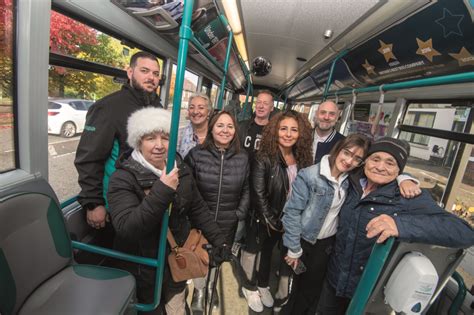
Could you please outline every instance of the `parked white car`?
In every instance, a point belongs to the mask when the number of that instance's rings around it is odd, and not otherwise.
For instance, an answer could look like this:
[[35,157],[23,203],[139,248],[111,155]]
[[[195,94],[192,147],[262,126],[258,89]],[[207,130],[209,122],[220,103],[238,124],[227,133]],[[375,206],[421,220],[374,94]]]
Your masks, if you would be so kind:
[[48,133],[59,135],[63,137],[69,138],[83,131],[88,108],[95,102],[95,101],[78,99],[50,99],[48,105]]

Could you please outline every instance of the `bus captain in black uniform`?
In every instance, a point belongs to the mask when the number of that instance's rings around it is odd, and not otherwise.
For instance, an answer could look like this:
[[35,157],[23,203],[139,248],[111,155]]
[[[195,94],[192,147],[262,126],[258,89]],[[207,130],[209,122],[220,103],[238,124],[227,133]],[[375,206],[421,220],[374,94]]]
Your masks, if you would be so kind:
[[156,57],[147,52],[137,52],[131,58],[129,67],[127,71],[129,82],[123,85],[122,89],[104,97],[91,106],[87,114],[85,127],[78,146],[75,161],[75,165],[78,172],[81,191],[78,196],[78,201],[87,211],[87,221],[90,226],[97,229],[105,227],[107,215],[105,194],[107,190],[109,177],[115,169],[115,161],[122,152],[126,151],[129,147],[126,142],[127,136],[127,120],[132,112],[145,107],[162,107],[156,91],[160,80],[160,67]]

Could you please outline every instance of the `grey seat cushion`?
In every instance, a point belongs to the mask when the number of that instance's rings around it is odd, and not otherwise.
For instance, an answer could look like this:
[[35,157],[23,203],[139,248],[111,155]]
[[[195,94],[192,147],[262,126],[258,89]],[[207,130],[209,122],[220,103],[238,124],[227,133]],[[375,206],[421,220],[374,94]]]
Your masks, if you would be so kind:
[[121,314],[125,313],[130,304],[131,300],[135,298],[135,279],[131,274],[125,271],[106,267],[86,265],[74,265],[66,268],[48,280],[32,293],[20,310],[19,314],[53,314],[83,315],[86,314]]

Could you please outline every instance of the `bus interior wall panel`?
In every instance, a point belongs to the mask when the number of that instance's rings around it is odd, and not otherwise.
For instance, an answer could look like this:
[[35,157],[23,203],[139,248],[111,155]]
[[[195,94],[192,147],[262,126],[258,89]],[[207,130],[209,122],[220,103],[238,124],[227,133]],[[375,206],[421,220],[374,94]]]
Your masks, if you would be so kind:
[[[348,53],[344,58],[344,62],[338,62],[335,67],[331,91],[338,89],[363,87],[387,83],[465,72],[474,71],[474,41],[470,40],[474,37],[474,9],[464,1],[455,1],[441,0],[408,18],[402,23],[397,24]],[[316,77],[326,73],[331,64],[327,64],[312,71],[311,76]],[[296,98],[300,96],[295,92],[290,94],[290,98]],[[327,74],[320,78],[327,80]],[[303,80],[297,86],[304,85]],[[345,70],[343,64],[348,65]]]

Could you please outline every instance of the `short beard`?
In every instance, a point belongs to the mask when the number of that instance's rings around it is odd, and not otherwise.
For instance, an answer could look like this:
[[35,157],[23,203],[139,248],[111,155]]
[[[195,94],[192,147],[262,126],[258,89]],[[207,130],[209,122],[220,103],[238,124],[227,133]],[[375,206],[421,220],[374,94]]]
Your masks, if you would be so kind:
[[151,92],[149,92],[142,88],[142,87],[136,80],[132,75],[131,81],[131,85],[133,89],[143,96],[145,103],[146,106],[151,105],[154,103],[157,97],[157,93],[156,95],[155,91]]
[[330,126],[329,128],[321,128],[321,126],[319,122],[316,122],[316,128],[317,128],[323,131],[328,131],[334,129],[335,125],[335,124]]

